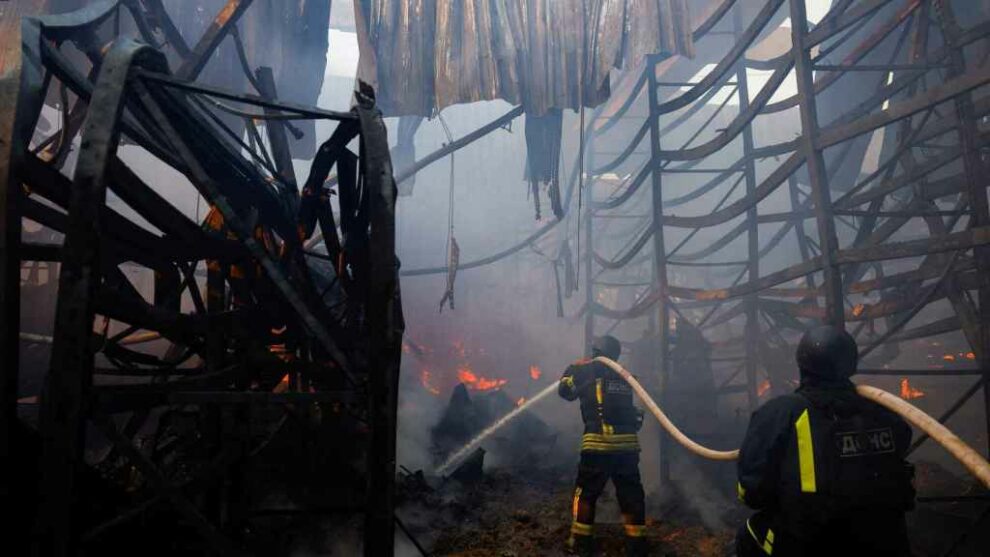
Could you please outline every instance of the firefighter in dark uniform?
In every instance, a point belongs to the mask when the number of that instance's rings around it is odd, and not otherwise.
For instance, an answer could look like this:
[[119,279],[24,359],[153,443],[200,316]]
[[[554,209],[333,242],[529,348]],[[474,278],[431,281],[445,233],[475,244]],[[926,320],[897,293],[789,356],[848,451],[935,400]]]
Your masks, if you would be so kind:
[[913,434],[907,423],[899,416],[858,395],[850,378],[856,371],[858,351],[854,338],[837,327],[824,326],[808,331],[799,343],[796,356],[801,378],[800,387],[793,393],[772,399],[753,414],[738,457],[738,499],[757,511],[739,530],[736,540],[737,557],[773,555],[810,557],[848,555],[860,555],[900,557],[909,555],[904,514],[914,506],[913,469],[904,460]]
[[[593,530],[596,502],[608,480],[612,480],[623,517],[626,540],[626,554],[632,556],[646,555],[644,493],[639,472],[639,445],[637,435],[642,423],[642,413],[633,404],[633,392],[624,380],[604,364],[587,359],[569,366],[560,380],[558,392],[562,398],[571,401],[579,398],[584,428],[579,467],[573,499],[571,534],[568,545],[578,555],[590,555],[594,553]],[[594,358],[601,355],[617,361],[622,347],[615,337],[605,336],[595,340],[592,352]]]

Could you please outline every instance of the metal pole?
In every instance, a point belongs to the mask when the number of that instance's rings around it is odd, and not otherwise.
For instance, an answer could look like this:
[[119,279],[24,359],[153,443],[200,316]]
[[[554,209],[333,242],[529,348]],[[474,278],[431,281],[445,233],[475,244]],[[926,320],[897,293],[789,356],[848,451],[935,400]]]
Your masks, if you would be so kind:
[[[758,352],[757,348],[760,337],[758,314],[758,295],[754,292],[746,297],[745,351],[746,355],[745,369],[747,384],[746,392],[750,411],[754,411],[758,404],[758,398],[756,381]],[[759,246],[757,204],[755,202],[747,211],[748,279],[751,283],[759,278]],[[752,154],[754,147],[753,133],[749,123],[742,131],[744,171],[747,195],[753,195],[757,186],[754,161]],[[748,82],[745,61],[741,59],[737,64],[736,70],[739,102],[739,114],[745,113],[749,106]],[[738,40],[743,30],[741,5],[737,4],[733,11],[733,20],[734,32]]]
[[0,313],[0,360],[4,368],[0,375],[0,460],[0,500],[12,501],[15,476],[12,465],[13,436],[16,411],[19,367],[20,271],[21,221],[18,205],[21,190],[14,163],[18,142],[16,124],[21,68],[20,58],[21,42],[20,11],[24,9],[24,4],[15,2],[6,6],[7,12],[0,22],[0,61],[8,62],[0,65]]
[[364,183],[369,196],[370,229],[369,240],[369,281],[366,305],[368,334],[375,349],[371,351],[368,364],[368,408],[371,431],[368,459],[368,496],[364,535],[364,556],[389,557],[394,556],[396,440],[398,390],[403,324],[398,278],[398,263],[395,253],[395,204],[397,192],[391,170],[385,126],[380,112],[366,94],[360,94],[357,109],[361,125],[361,166]]
[[115,155],[119,137],[118,125],[122,110],[129,55],[126,51],[111,50],[104,61],[83,127],[80,152],[73,180],[73,192],[67,217],[68,222],[63,247],[50,367],[42,395],[39,416],[39,430],[43,432],[40,468],[42,481],[39,496],[37,530],[37,553],[47,555],[67,555],[73,553],[78,531],[77,479],[82,467],[89,390],[92,384],[94,299],[100,287],[101,267],[101,242],[100,225],[106,200],[106,175],[109,160]]
[[[664,240],[662,188],[662,172],[660,156],[660,138],[656,72],[655,68],[658,58],[650,55],[645,70],[648,74],[648,88],[650,132],[652,193],[652,220],[654,228],[653,242],[656,273],[656,287],[659,294],[658,329],[660,344],[658,352],[658,368],[660,372],[660,386],[661,404],[667,406],[669,380],[668,357],[669,342],[669,312],[667,294],[668,288],[667,263]],[[668,436],[662,434],[660,446],[661,481],[670,480],[670,461],[669,456],[670,440]]]
[[[584,335],[585,339],[585,353],[590,356],[595,330],[595,317],[593,309],[595,301],[594,273],[593,268],[594,263],[593,234],[594,213],[592,207],[594,200],[594,189],[595,179],[590,179],[588,183],[587,197],[583,207],[585,227],[585,282],[586,314]],[[587,149],[593,161],[595,130],[593,125],[588,131],[587,140],[589,144]],[[587,166],[594,169],[594,161]],[[584,172],[584,168],[578,168],[578,172]],[[576,234],[582,234],[579,229]]]
[[805,45],[808,28],[805,0],[789,0],[792,26],[792,51],[802,129],[800,148],[805,157],[811,186],[822,257],[826,306],[825,322],[844,328],[844,317],[842,279],[839,266],[834,259],[838,246],[827,174],[822,152],[817,143],[819,128],[814,90],[813,71],[809,50]]
[[[971,94],[967,93],[956,98],[954,104],[958,119],[965,179],[972,216],[971,226],[978,227],[990,224],[990,209],[987,198],[986,166],[980,152],[980,142],[976,124],[976,118]],[[987,453],[990,454],[990,381],[990,310],[990,247],[980,246],[973,249],[977,270],[978,290],[979,344],[973,347],[984,375],[984,405],[988,442]],[[960,31],[950,2],[936,1],[934,7],[947,42],[951,47],[949,78],[963,75],[966,70],[964,48],[956,43]]]

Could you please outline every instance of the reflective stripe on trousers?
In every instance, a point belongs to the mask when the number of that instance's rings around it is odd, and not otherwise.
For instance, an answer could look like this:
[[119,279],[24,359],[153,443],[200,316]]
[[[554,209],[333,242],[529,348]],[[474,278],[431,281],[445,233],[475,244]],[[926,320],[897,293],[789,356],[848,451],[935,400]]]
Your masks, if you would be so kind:
[[772,555],[773,550],[774,534],[772,530],[768,528],[766,536],[762,542],[751,527],[749,519],[746,522],[746,527],[749,533],[758,546],[762,548],[767,555]]

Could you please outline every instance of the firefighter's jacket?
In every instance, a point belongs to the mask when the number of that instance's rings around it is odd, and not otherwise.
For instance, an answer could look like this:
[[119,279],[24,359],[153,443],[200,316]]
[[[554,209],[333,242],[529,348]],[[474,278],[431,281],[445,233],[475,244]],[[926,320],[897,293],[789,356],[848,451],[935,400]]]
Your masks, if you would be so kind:
[[569,402],[579,398],[584,426],[581,451],[603,453],[639,451],[637,433],[642,423],[642,413],[634,406],[632,389],[621,377],[604,364],[590,360],[575,363],[568,367],[559,381],[558,394]]
[[[825,536],[838,536],[833,524],[848,524],[850,516],[876,517],[874,527],[888,517],[891,524],[903,519],[903,512],[913,507],[914,493],[912,483],[913,469],[904,461],[911,439],[912,431],[903,419],[879,405],[857,395],[851,382],[845,381],[837,385],[804,385],[794,393],[773,399],[754,412],[741,448],[738,464],[738,497],[748,506],[763,511],[754,517],[763,517],[765,524],[747,524],[759,545],[765,548],[782,535],[808,541]],[[872,535],[883,535],[874,528]]]

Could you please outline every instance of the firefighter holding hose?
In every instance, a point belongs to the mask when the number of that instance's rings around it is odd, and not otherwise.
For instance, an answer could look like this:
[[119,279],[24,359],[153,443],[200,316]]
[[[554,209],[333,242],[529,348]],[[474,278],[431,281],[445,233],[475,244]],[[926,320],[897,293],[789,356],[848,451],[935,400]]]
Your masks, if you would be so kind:
[[[609,479],[613,483],[623,519],[626,541],[626,556],[646,556],[644,492],[639,473],[639,445],[637,433],[642,424],[642,413],[634,406],[632,389],[619,375],[602,363],[585,359],[569,366],[560,379],[558,393],[567,401],[580,400],[581,415],[584,423],[580,460],[573,498],[571,534],[568,543],[571,551],[582,556],[594,554],[593,529],[596,503]],[[593,357],[603,356],[617,361],[622,350],[619,341],[612,336],[604,336],[595,340],[592,350]]]
[[858,555],[901,557],[909,555],[904,515],[914,504],[913,469],[904,461],[913,433],[902,417],[858,395],[850,378],[855,373],[859,354],[855,341],[847,332],[830,325],[808,330],[799,343],[796,357],[802,382],[796,392],[773,399],[754,412],[738,457],[738,495],[740,500],[757,511],[739,530],[736,541],[737,557],[772,555],[776,557]]

